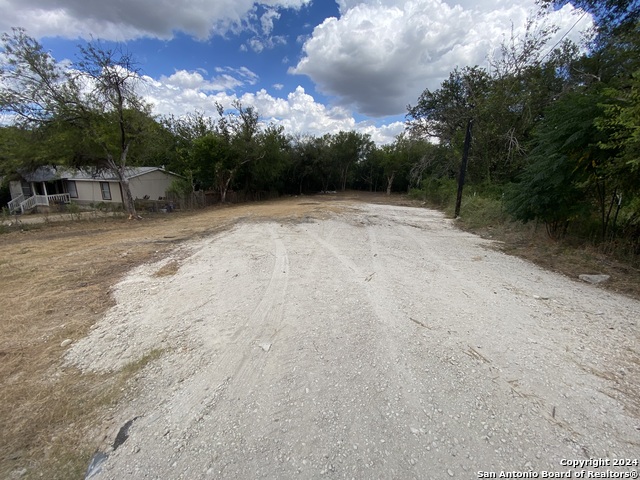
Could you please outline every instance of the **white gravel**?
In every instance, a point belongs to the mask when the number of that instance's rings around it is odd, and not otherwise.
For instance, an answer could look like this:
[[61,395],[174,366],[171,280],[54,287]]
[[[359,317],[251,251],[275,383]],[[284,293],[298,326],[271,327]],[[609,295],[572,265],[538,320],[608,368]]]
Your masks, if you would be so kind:
[[561,459],[640,458],[640,421],[627,407],[636,401],[626,388],[630,378],[638,379],[640,302],[555,274],[491,249],[491,243],[456,229],[436,211],[384,205],[357,205],[347,212],[328,219],[296,223],[246,222],[212,238],[183,246],[174,255],[181,264],[177,274],[163,278],[152,275],[169,260],[137,269],[113,289],[117,304],[87,337],[73,344],[66,360],[86,370],[115,370],[158,347],[165,352],[137,375],[137,393],[116,415],[114,430],[136,416],[125,443],[108,457],[96,479],[307,478],[478,478],[478,471],[566,472]]

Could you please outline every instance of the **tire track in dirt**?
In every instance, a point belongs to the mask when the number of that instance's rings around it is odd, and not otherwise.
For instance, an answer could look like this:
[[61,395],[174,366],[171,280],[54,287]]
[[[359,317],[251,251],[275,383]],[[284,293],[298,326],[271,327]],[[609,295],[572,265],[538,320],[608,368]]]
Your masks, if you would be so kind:
[[[260,301],[248,319],[246,324],[237,331],[232,338],[232,343],[254,347],[243,356],[231,376],[231,384],[244,386],[249,377],[259,375],[264,366],[264,354],[270,350],[282,324],[289,278],[289,257],[284,243],[275,232],[275,225],[271,223],[268,227],[273,246],[274,263],[271,277]],[[227,362],[223,359],[220,366],[224,368]]]
[[[219,375],[212,375],[212,364],[203,363],[203,368],[189,379],[179,395],[172,399],[174,424],[185,426],[201,420],[204,412],[210,411],[213,406],[234,396],[238,389],[243,390],[252,377],[260,376],[269,357],[264,355],[270,348],[281,326],[289,276],[289,260],[286,248],[282,240],[276,235],[274,225],[269,225],[269,237],[272,243],[271,255],[274,259],[270,278],[259,301],[249,316],[237,325],[233,333],[227,333],[228,338],[222,342],[227,346],[217,358],[215,372],[225,372],[225,377],[220,380]],[[212,376],[219,382],[217,387],[203,389],[202,385],[211,384]]]

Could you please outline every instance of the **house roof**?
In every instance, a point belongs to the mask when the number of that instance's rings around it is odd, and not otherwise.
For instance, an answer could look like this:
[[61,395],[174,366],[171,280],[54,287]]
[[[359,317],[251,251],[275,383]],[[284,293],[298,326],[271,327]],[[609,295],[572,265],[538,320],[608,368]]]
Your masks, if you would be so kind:
[[[92,167],[88,167],[76,169],[64,167],[42,166],[31,172],[21,172],[21,176],[28,182],[45,182],[63,179],[69,180],[86,181],[118,181],[116,175],[107,170],[97,170]],[[180,176],[161,167],[127,167],[125,170],[125,176],[129,179],[144,175],[154,171],[160,171],[164,173],[178,177]]]

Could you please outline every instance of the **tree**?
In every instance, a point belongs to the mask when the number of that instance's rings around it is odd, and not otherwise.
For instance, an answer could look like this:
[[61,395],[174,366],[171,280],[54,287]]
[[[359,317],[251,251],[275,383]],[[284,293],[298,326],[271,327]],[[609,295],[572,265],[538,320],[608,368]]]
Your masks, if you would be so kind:
[[603,238],[609,221],[607,198],[609,193],[617,191],[616,179],[610,175],[610,156],[597,144],[603,137],[597,129],[594,121],[603,111],[599,104],[601,97],[583,92],[574,92],[561,98],[548,109],[544,118],[535,130],[533,144],[528,166],[521,175],[520,181],[506,198],[506,208],[516,219],[524,221],[539,220],[544,221],[551,237],[561,236],[565,232],[570,221],[589,215],[590,205],[586,194],[592,193],[599,208]]
[[54,58],[44,50],[41,44],[27,34],[24,29],[14,28],[11,34],[5,32],[2,36],[2,56],[0,62],[0,109],[15,121],[17,125],[31,127],[60,119],[71,122],[78,119],[84,110],[81,99],[80,87],[68,70],[57,64]]
[[227,193],[236,175],[244,165],[264,157],[264,152],[261,152],[256,141],[256,136],[260,130],[259,115],[256,109],[251,106],[246,107],[237,99],[233,104],[233,111],[225,113],[224,108],[218,103],[217,107],[219,116],[216,129],[222,140],[226,143],[230,150],[226,154],[219,157],[220,160],[216,163],[216,175],[220,191],[221,201],[225,203]]
[[[411,160],[411,153],[412,143],[404,134],[400,134],[392,144],[383,145],[375,149],[373,154],[375,163],[381,168],[386,182],[386,191],[387,195],[391,194],[394,182],[398,177],[402,177],[405,181],[405,185],[409,178],[408,171]],[[402,174],[407,172],[407,176]]]
[[249,170],[247,177],[248,188],[256,192],[257,196],[262,192],[276,192],[280,193],[284,191],[284,177],[289,165],[291,146],[289,139],[284,133],[284,126],[268,125],[256,135],[255,140],[262,155],[257,160],[248,164]]
[[339,173],[337,168],[337,164],[331,153],[331,135],[327,134],[313,139],[314,161],[314,172],[321,182],[322,192],[328,192],[331,184],[336,190],[336,182],[339,177]]
[[412,136],[430,139],[435,139],[444,145],[462,144],[465,128],[469,118],[473,117],[473,111],[489,89],[491,79],[484,69],[477,67],[466,67],[461,70],[456,68],[442,84],[440,88],[434,91],[424,90],[415,106],[408,105],[407,126]]
[[212,188],[214,176],[208,169],[211,162],[196,155],[194,145],[199,139],[215,133],[215,123],[212,118],[201,112],[193,112],[181,117],[169,116],[162,119],[163,128],[170,134],[167,140],[166,150],[170,152],[173,162],[169,167],[174,171],[183,175],[190,180],[189,194],[194,198],[196,189],[205,188]]
[[604,92],[605,98],[603,103],[604,115],[596,120],[596,124],[599,129],[607,134],[606,139],[600,143],[601,147],[610,151],[619,158],[621,162],[627,165],[630,171],[640,172],[640,68],[623,88],[606,88]]
[[301,195],[305,192],[305,182],[307,182],[307,188],[309,188],[309,182],[313,180],[314,168],[316,161],[317,150],[315,143],[315,137],[309,136],[300,136],[294,138],[290,153],[289,176],[292,186],[291,191]]
[[15,117],[17,124],[31,128],[43,128],[74,138],[75,155],[67,160],[68,164],[76,166],[90,166],[108,170],[116,176],[122,188],[124,205],[131,218],[140,218],[136,213],[134,201],[128,184],[127,167],[130,163],[129,155],[133,147],[147,134],[150,120],[150,107],[137,95],[135,87],[141,79],[130,54],[124,53],[119,49],[106,49],[96,42],[91,42],[80,48],[79,60],[70,68],[63,68],[50,56],[36,40],[28,36],[23,29],[14,29],[12,34],[2,35],[3,58],[0,70],[0,109]]
[[221,202],[225,202],[228,190],[237,168],[238,164],[234,155],[231,150],[228,140],[223,136],[216,132],[209,132],[193,140],[191,147],[191,157],[196,167],[201,184],[206,188],[210,186],[218,190]]
[[368,134],[364,134],[353,131],[340,131],[338,134],[332,135],[330,141],[331,157],[335,163],[341,191],[345,191],[349,179],[350,169],[356,164],[364,159],[370,152],[374,145]]

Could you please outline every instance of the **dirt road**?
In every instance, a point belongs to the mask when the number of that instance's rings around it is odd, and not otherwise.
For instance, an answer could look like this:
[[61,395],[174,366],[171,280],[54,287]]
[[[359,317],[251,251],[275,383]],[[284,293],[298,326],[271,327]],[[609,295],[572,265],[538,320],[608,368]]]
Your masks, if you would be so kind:
[[[115,413],[108,443],[113,442],[120,427],[133,418],[126,441],[113,450],[92,479],[185,478],[479,478],[478,472],[567,472],[562,460],[640,458],[640,411],[637,390],[640,380],[639,325],[640,303],[540,269],[492,249],[491,243],[456,229],[436,211],[398,206],[354,204],[341,213],[286,222],[245,221],[215,236],[183,245],[168,259],[136,269],[114,288],[117,303],[87,337],[71,345],[66,361],[85,370],[112,371],[160,348],[161,354],[136,376],[137,394],[128,399],[127,407]],[[599,468],[620,471],[639,470],[630,466]]]

